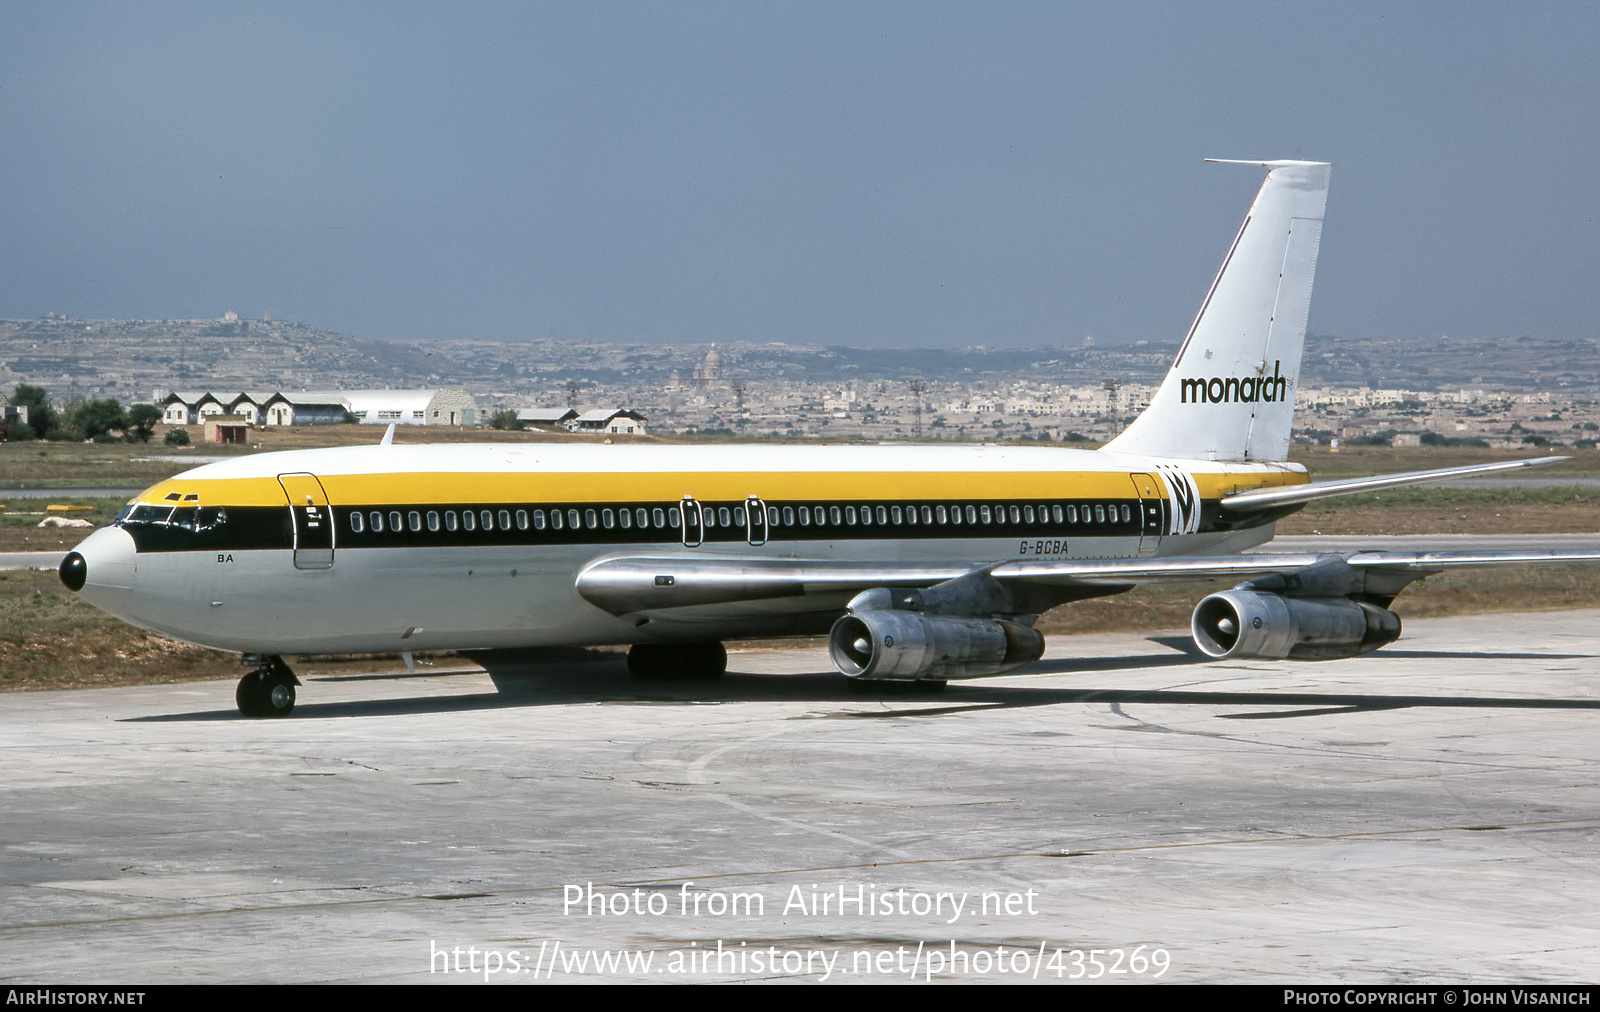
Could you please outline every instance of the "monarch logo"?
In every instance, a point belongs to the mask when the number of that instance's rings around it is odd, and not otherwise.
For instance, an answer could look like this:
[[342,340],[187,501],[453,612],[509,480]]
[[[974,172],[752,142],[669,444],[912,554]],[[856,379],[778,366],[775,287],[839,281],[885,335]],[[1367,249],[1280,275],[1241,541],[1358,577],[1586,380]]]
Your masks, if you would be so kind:
[[1173,467],[1159,467],[1159,471],[1169,491],[1169,535],[1193,534],[1199,530],[1201,515],[1201,502],[1198,486],[1192,475],[1182,469]]
[[1238,377],[1187,378],[1181,380],[1180,403],[1279,402],[1286,400],[1288,381],[1280,375],[1280,361],[1275,361],[1273,376],[1257,375]]

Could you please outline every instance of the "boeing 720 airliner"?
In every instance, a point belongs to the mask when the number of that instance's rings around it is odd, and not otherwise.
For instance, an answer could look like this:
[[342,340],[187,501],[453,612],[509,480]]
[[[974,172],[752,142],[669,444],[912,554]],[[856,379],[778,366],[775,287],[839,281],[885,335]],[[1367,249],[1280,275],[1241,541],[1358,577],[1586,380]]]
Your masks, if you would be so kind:
[[1599,552],[1243,554],[1273,538],[1274,520],[1322,497],[1552,462],[1552,458],[1315,484],[1286,456],[1330,171],[1326,162],[1263,161],[1268,174],[1163,383],[1139,418],[1101,450],[966,446],[395,446],[388,435],[380,446],[271,453],[208,464],[151,487],[62,561],[63,583],[110,615],[163,635],[245,656],[236,702],[246,715],[287,716],[299,684],[283,655],[630,644],[629,667],[639,677],[720,676],[726,639],[828,633],[831,660],[843,675],[866,682],[927,683],[999,673],[1040,658],[1045,644],[1033,623],[1048,608],[1157,581],[1238,581],[1238,586],[1200,600],[1191,623],[1196,644],[1209,656],[1313,659],[1355,656],[1396,640],[1401,624],[1388,605],[1409,582],[1450,567],[1600,560]]

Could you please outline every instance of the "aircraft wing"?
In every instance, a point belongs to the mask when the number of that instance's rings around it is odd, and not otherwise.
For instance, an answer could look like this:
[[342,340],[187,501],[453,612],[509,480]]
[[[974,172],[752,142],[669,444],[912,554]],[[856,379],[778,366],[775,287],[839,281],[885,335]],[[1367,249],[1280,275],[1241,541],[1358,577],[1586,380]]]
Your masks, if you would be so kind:
[[615,615],[678,608],[854,592],[878,588],[925,588],[983,571],[1003,585],[1067,588],[1124,587],[1148,583],[1242,581],[1274,574],[1287,574],[1338,561],[1356,570],[1400,576],[1404,582],[1453,568],[1600,562],[1600,550],[1577,550],[1261,553],[1152,559],[1032,560],[968,566],[915,565],[893,566],[830,561],[740,559],[731,557],[661,558],[628,557],[607,559],[589,566],[577,577],[576,589],[587,601]]
[[1350,567],[1414,573],[1421,577],[1453,568],[1600,562],[1600,550],[1577,549],[1569,550],[1473,551],[1370,551],[1319,553],[1250,553],[1229,556],[1152,559],[1085,560],[1069,562],[1012,562],[990,571],[997,579],[1038,580],[1051,582],[1136,584],[1245,578],[1272,573],[1286,573],[1338,559]]

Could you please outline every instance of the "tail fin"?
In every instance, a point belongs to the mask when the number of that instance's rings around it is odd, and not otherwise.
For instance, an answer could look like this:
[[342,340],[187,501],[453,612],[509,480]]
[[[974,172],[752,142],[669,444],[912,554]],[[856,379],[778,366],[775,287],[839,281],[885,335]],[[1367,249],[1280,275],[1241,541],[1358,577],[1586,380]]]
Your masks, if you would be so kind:
[[1280,461],[1287,459],[1296,390],[1331,167],[1328,163],[1299,161],[1226,162],[1262,166],[1270,170],[1170,370],[1145,411],[1104,450],[1185,459]]

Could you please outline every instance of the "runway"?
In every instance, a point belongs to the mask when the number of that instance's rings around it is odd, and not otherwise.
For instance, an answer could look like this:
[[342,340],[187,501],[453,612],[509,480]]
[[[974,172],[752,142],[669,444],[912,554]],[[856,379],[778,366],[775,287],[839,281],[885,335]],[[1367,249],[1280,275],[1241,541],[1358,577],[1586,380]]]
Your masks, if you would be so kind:
[[62,550],[41,552],[0,552],[0,571],[11,570],[55,570],[59,568],[61,561],[66,553]]
[[0,941],[6,982],[378,982],[1063,980],[1221,982],[1589,982],[1600,976],[1600,734],[1600,611],[1416,620],[1395,646],[1353,661],[1201,663],[1177,637],[1056,636],[1044,661],[1009,676],[955,685],[941,695],[874,698],[851,694],[818,649],[734,653],[729,676],[713,685],[632,683],[618,659],[570,660],[500,673],[499,687],[482,671],[306,679],[293,719],[249,722],[234,714],[231,682],[0,696]]

